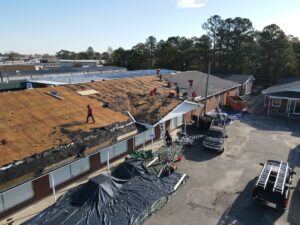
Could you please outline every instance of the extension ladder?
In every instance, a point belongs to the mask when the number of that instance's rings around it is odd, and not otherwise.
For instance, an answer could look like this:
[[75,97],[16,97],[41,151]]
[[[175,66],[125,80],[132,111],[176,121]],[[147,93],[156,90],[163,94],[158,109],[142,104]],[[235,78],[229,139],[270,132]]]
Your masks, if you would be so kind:
[[288,167],[288,163],[285,163],[281,161],[278,171],[275,183],[273,189],[273,191],[283,193],[285,185],[285,182],[289,166]]
[[257,182],[257,186],[260,186],[264,188],[265,189],[270,175],[272,170],[272,165],[270,164],[265,164],[262,170]]

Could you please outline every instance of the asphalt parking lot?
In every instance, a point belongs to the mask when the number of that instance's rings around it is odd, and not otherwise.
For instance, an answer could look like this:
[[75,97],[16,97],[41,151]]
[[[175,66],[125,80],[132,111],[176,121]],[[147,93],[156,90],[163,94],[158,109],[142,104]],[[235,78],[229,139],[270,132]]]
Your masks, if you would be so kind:
[[[236,121],[228,127],[228,138],[225,148],[225,152],[221,155],[202,149],[201,144],[191,147],[185,151],[185,158],[182,162],[178,163],[179,172],[185,173],[190,176],[188,183],[181,188],[175,195],[170,198],[168,204],[145,221],[144,225],[210,225],[214,224],[223,225],[261,225],[278,224],[283,225],[285,224],[300,225],[300,182],[298,182],[300,175],[300,121],[291,120],[278,117],[270,117],[263,115],[248,115],[243,117],[240,121]],[[251,197],[252,188],[261,169],[259,163],[264,162],[269,159],[281,161],[288,161],[291,165],[295,167],[296,176],[293,182],[288,209],[285,213],[252,202]]]

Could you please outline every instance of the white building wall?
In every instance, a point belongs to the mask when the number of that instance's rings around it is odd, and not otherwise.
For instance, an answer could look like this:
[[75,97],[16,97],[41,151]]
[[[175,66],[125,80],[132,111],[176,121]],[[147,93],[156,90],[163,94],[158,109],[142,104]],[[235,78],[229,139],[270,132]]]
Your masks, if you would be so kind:
[[101,163],[103,163],[107,162],[108,152],[109,150],[109,159],[111,159],[115,157],[115,152],[113,146],[112,148],[108,147],[110,148],[106,148],[103,150],[101,150],[100,155],[100,159]]
[[[54,171],[53,170],[53,175],[55,186],[56,186],[72,178],[70,166],[68,165],[66,166],[65,166]],[[53,187],[52,180],[51,181],[51,176],[50,174],[49,179],[50,187]]]
[[115,147],[115,156],[118,156],[122,154],[127,152],[128,151],[128,147],[127,140],[116,144]]
[[143,144],[145,140],[145,134],[143,133],[140,134],[135,136],[135,147],[139,146]]
[[1,203],[0,204],[0,213],[2,208],[3,211],[13,207],[21,203],[34,197],[34,193],[33,189],[32,182],[27,182],[8,191],[3,193],[2,196],[2,200],[0,197],[0,201],[4,201]]
[[72,177],[78,176],[79,175],[89,170],[90,168],[90,162],[88,157],[86,157],[71,164],[71,173]]

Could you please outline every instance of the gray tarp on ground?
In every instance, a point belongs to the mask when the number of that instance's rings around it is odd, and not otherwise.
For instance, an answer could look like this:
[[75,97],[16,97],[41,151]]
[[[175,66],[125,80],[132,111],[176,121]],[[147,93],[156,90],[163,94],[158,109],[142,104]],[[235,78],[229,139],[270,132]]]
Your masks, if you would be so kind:
[[76,225],[134,225],[139,224],[152,212],[156,210],[154,208],[164,200],[166,201],[168,197],[173,191],[174,187],[182,175],[175,172],[169,176],[157,178],[157,176],[145,173],[141,175],[133,176],[129,180],[124,180],[111,176],[100,175],[80,186],[70,190],[57,201],[58,202],[23,224],[30,225],[36,224],[45,225],[55,224]]

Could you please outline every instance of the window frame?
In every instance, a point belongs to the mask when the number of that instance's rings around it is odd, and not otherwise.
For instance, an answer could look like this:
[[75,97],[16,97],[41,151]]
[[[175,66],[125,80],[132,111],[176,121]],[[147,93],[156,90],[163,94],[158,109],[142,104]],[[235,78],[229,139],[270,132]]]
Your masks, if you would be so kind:
[[300,112],[296,112],[296,107],[297,103],[300,104],[300,101],[295,101],[294,105],[294,109],[293,114],[300,114]]
[[[281,99],[279,98],[272,98],[271,102],[272,100],[272,107],[280,107],[281,105]],[[274,100],[279,100],[279,104],[277,105],[278,104],[274,104]]]

